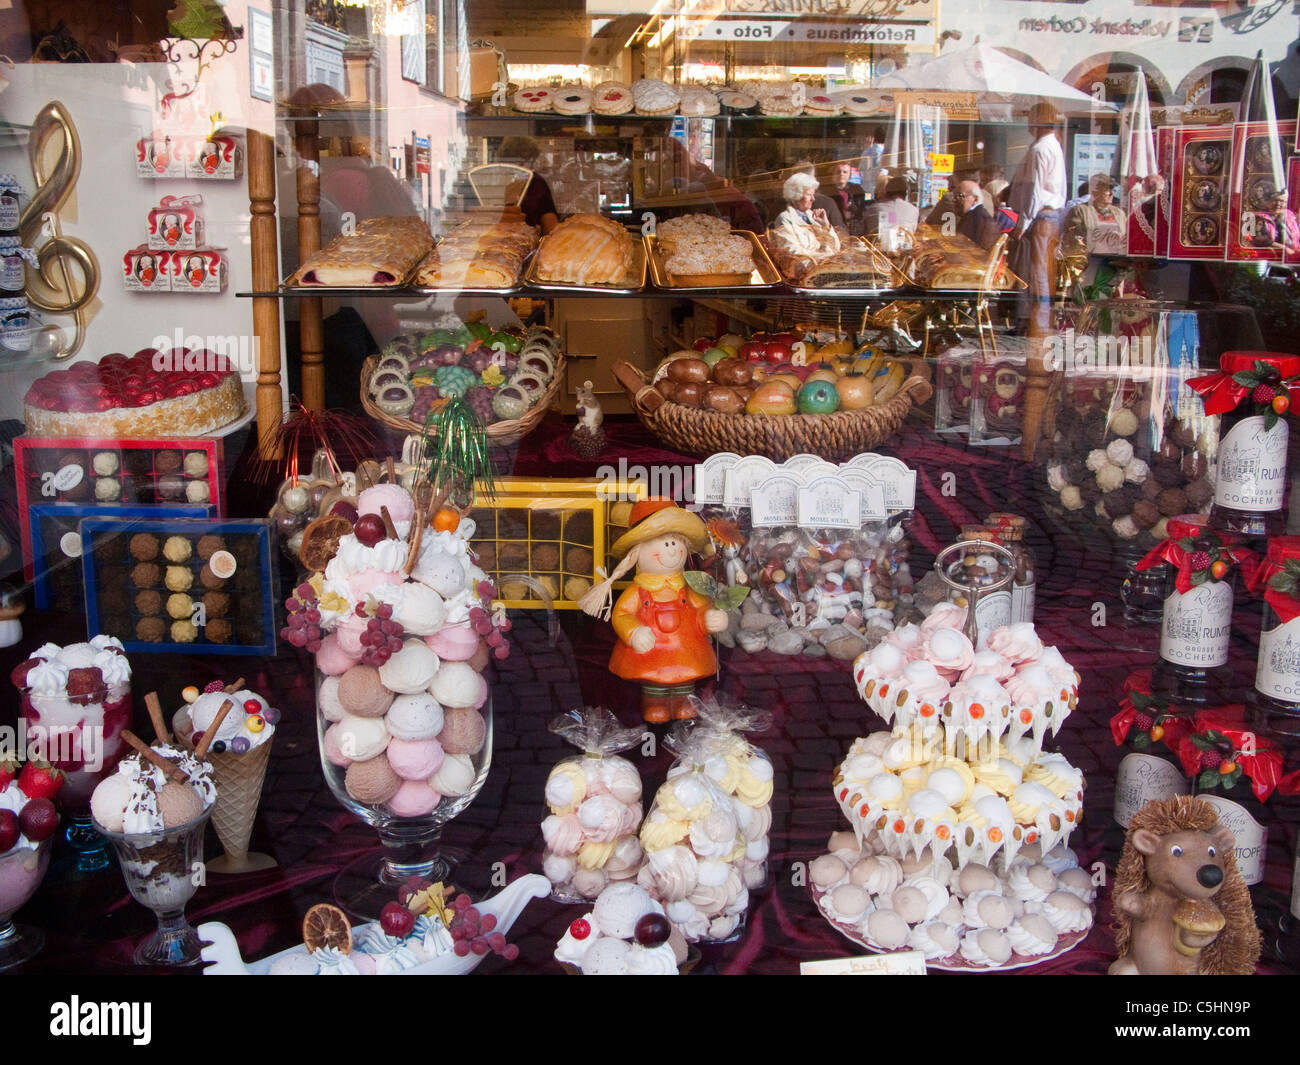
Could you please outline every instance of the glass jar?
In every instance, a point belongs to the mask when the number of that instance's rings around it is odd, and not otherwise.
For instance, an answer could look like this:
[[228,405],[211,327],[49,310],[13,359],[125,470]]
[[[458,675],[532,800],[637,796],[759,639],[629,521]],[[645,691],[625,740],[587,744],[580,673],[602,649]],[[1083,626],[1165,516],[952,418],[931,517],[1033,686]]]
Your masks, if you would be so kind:
[[1214,498],[1209,524],[1216,530],[1248,537],[1274,536],[1282,532],[1286,521],[1288,426],[1286,416],[1291,399],[1286,383],[1300,376],[1300,356],[1254,351],[1231,351],[1220,356],[1220,373],[1197,379],[1202,384],[1193,387],[1204,396],[1206,413],[1222,413]]
[[[979,633],[985,636],[994,630],[1012,622],[1012,590],[1007,586],[1013,582],[1016,568],[1009,550],[1002,554],[985,546],[999,543],[999,529],[985,525],[963,525],[957,538],[957,544],[971,545],[945,566],[945,573],[949,581],[969,589],[993,588],[989,592],[979,595],[975,610],[975,620]],[[950,589],[949,600],[960,606],[969,607],[969,596],[962,591]]]
[[[1134,671],[1124,682],[1124,697],[1120,703],[1120,712],[1112,719],[1111,726],[1116,743],[1126,749],[1116,771],[1113,810],[1113,822],[1126,830],[1133,815],[1147,803],[1191,793],[1191,785],[1176,753],[1179,741],[1188,732],[1190,713],[1152,693],[1151,670]],[[1108,844],[1114,841],[1113,856],[1117,860],[1124,838],[1112,830],[1107,839]]]
[[[1255,675],[1255,701],[1270,713],[1300,716],[1300,591],[1295,578],[1300,569],[1300,536],[1274,537],[1269,542],[1265,564],[1260,568],[1256,588],[1265,585],[1263,614]],[[1282,588],[1273,587],[1279,575],[1290,586]]]
[[1208,528],[1205,516],[1184,514],[1168,521],[1169,538],[1160,550],[1169,564],[1164,597],[1159,656],[1153,668],[1153,691],[1176,703],[1199,705],[1210,703],[1226,691],[1231,679],[1227,666],[1233,613],[1232,555],[1222,539]]
[[0,234],[16,234],[19,230],[21,218],[21,199],[23,195],[23,188],[16,177],[11,174],[0,174]]
[[998,512],[989,515],[986,520],[988,526],[993,530],[995,540],[1003,544],[1011,553],[1014,560],[1015,572],[1011,588],[1011,623],[1033,622],[1034,616],[1036,582],[1034,556],[1024,538],[1028,522],[1024,517],[1014,514]]

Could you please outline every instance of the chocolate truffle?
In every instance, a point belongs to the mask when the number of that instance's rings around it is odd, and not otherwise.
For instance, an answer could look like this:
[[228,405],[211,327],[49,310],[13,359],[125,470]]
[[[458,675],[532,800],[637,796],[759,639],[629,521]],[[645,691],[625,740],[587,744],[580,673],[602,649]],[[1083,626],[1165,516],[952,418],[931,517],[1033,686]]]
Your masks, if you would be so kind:
[[208,477],[208,458],[206,453],[201,451],[186,452],[183,467],[184,473],[191,477]]
[[1204,455],[1198,451],[1191,451],[1184,456],[1181,465],[1182,474],[1190,481],[1194,481],[1205,476],[1208,468],[1208,463]]
[[67,502],[83,502],[89,500],[92,490],[92,482],[84,478],[72,487],[60,492],[59,500]]
[[1134,504],[1131,514],[1134,523],[1141,529],[1151,529],[1159,519],[1160,515],[1156,505],[1144,499]]
[[230,641],[232,634],[232,628],[230,622],[224,619],[214,619],[209,621],[205,629],[205,637],[209,642],[220,643],[226,643]]
[[1094,503],[1098,501],[1102,498],[1102,493],[1101,489],[1097,484],[1094,478],[1089,478],[1077,486],[1082,499],[1089,503]]
[[1102,502],[1108,516],[1115,519],[1125,516],[1131,512],[1134,502],[1129,498],[1125,490],[1121,489],[1102,494]]
[[137,593],[134,600],[136,611],[142,615],[155,615],[160,613],[162,608],[162,596],[157,590],[147,589]]
[[166,567],[164,582],[167,589],[173,592],[186,592],[192,587],[194,579],[192,571],[188,567],[176,565]]
[[182,469],[182,457],[179,451],[167,449],[156,452],[154,458],[154,468],[158,474],[174,474]]
[[1069,483],[1078,485],[1084,481],[1093,479],[1087,467],[1085,457],[1076,457],[1067,461],[1064,466],[1065,475]]
[[507,542],[498,545],[498,566],[507,569],[526,569],[528,564],[528,552],[527,545],[523,543]]
[[196,504],[206,504],[210,498],[208,482],[204,480],[194,480],[187,483],[185,487],[185,496],[188,502]]
[[198,630],[194,623],[186,619],[173,621],[170,630],[172,642],[181,643],[191,643],[198,637]]
[[1174,443],[1181,449],[1185,449],[1194,447],[1196,443],[1196,434],[1192,427],[1181,423],[1174,427],[1170,435]]
[[553,570],[558,569],[560,556],[558,545],[548,543],[534,545],[531,558],[533,570]]
[[216,591],[209,591],[203,595],[202,600],[206,614],[209,619],[222,618],[228,614],[230,607],[230,597],[227,593]]
[[170,536],[166,541],[163,548],[163,554],[167,561],[175,563],[182,563],[188,561],[192,554],[192,544],[188,538],[181,536]]
[[1161,492],[1156,501],[1157,506],[1161,514],[1167,517],[1175,516],[1186,512],[1187,506],[1187,497],[1185,492],[1180,489],[1170,488]]
[[477,554],[477,563],[482,570],[491,573],[497,569],[497,564],[496,551],[494,545],[490,544],[482,544],[474,546]]
[[131,581],[138,588],[154,588],[161,582],[162,574],[160,567],[156,564],[151,562],[141,562],[134,566],[131,572]]
[[102,502],[110,502],[118,500],[121,495],[121,483],[116,477],[101,477],[95,481],[95,500]]
[[124,451],[123,456],[124,468],[132,474],[148,474],[152,472],[152,453],[145,449],[132,448]]
[[1189,506],[1198,512],[1202,511],[1214,496],[1214,488],[1207,479],[1202,478],[1193,482],[1186,487],[1185,492]]
[[576,574],[592,574],[593,553],[587,548],[575,546],[568,549],[565,555],[565,571]]
[[167,614],[174,619],[188,619],[193,613],[193,600],[189,595],[182,593],[174,593],[168,597],[166,604]]
[[118,471],[119,465],[118,455],[114,452],[108,451],[95,453],[92,462],[92,467],[96,475],[103,477],[112,475]]
[[225,579],[217,576],[211,569],[209,564],[205,564],[200,572],[199,578],[200,582],[205,589],[214,590],[224,587],[226,583]]
[[157,537],[148,533],[137,533],[131,537],[129,544],[129,550],[132,557],[138,561],[143,562],[152,561],[157,557],[160,545]]
[[143,642],[162,642],[167,630],[164,622],[160,617],[152,616],[142,618],[136,623],[135,630],[136,638]]
[[124,580],[110,582],[105,579],[100,587],[99,602],[101,609],[106,612],[126,612],[129,606],[128,595]]
[[1178,464],[1162,461],[1152,467],[1151,476],[1165,488],[1172,488],[1179,487],[1186,482]]
[[567,540],[578,542],[588,542],[592,537],[592,515],[585,511],[569,515],[564,525],[564,535]]
[[196,552],[199,558],[206,561],[217,551],[225,549],[225,541],[221,536],[214,534],[204,534],[198,541]]
[[179,500],[185,497],[185,481],[179,476],[172,473],[158,477],[157,482],[157,491],[160,497],[165,500]]
[[1158,480],[1150,476],[1142,482],[1141,487],[1143,498],[1149,501],[1154,501],[1163,489],[1163,487]]

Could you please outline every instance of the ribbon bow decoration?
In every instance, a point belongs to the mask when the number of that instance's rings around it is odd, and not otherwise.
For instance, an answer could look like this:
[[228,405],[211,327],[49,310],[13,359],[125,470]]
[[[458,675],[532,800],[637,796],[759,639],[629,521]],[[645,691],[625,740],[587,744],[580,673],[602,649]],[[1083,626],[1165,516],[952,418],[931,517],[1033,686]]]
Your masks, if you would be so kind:
[[[1256,732],[1245,719],[1244,707],[1239,704],[1201,710],[1194,716],[1192,733],[1181,740],[1178,749],[1179,760],[1189,778],[1197,780],[1204,789],[1221,785],[1226,789],[1233,787],[1243,773],[1249,779],[1251,790],[1261,802],[1266,801],[1283,781],[1283,757],[1276,744]],[[1215,752],[1221,760],[1235,763],[1234,769],[1225,775],[1217,768],[1203,765],[1205,752]]]
[[1167,562],[1177,569],[1176,587],[1180,594],[1185,594],[1197,585],[1212,577],[1211,571],[1214,563],[1223,559],[1235,562],[1241,567],[1247,586],[1251,585],[1257,571],[1257,556],[1247,548],[1227,545],[1216,534],[1206,531],[1202,536],[1211,542],[1212,549],[1203,553],[1210,555],[1208,565],[1194,570],[1192,563],[1194,556],[1203,552],[1194,549],[1194,541],[1189,538],[1164,540],[1153,549],[1137,564],[1138,571],[1146,571]]
[[[1221,414],[1234,410],[1244,398],[1252,393],[1259,384],[1266,383],[1266,379],[1278,375],[1277,369],[1262,361],[1256,361],[1254,370],[1244,370],[1233,373],[1222,370],[1203,376],[1189,379],[1186,384],[1203,398],[1205,414],[1210,415]],[[1300,401],[1300,377],[1273,384],[1279,392],[1289,392],[1292,402]]]

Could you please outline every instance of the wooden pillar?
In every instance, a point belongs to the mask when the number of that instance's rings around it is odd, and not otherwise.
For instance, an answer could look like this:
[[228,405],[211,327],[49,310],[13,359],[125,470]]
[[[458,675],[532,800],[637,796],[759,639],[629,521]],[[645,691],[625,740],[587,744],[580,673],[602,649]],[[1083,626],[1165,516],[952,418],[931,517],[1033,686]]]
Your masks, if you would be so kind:
[[[316,119],[303,119],[296,125],[295,146],[298,159],[297,176],[298,228],[298,260],[300,265],[321,247],[319,151],[318,147],[319,123]],[[305,298],[300,301],[300,342],[303,403],[308,410],[321,411],[325,405],[323,350],[322,303],[321,298]]]
[[[251,212],[250,239],[253,290],[257,292],[274,291],[279,284],[278,227],[275,199],[275,150],[273,137],[250,128],[247,132],[247,179]],[[256,389],[257,426],[260,456],[267,461],[282,458],[283,449],[277,446],[276,434],[282,422],[283,401],[281,387],[282,359],[279,300],[263,297],[252,300],[253,328],[259,351],[258,375]]]

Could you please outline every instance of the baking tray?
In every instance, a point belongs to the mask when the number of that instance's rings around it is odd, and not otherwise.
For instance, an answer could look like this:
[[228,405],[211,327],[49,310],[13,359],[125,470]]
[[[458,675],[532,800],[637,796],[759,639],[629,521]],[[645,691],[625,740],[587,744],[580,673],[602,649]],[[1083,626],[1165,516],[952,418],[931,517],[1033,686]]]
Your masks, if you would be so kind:
[[656,237],[647,234],[643,238],[645,245],[645,256],[649,261],[652,284],[658,288],[677,291],[691,291],[697,289],[705,289],[711,291],[747,291],[772,287],[784,283],[784,278],[771,259],[761,242],[755,234],[746,230],[731,230],[732,235],[741,236],[750,240],[755,266],[747,283],[736,285],[705,284],[696,286],[676,284],[671,281],[664,267],[664,259]]
[[889,265],[889,283],[879,286],[807,286],[798,284],[792,281],[788,283],[794,293],[813,298],[838,297],[870,297],[893,292],[910,284],[909,280],[896,263],[865,238],[860,237],[855,240],[882,257]]
[[575,284],[539,279],[537,275],[538,256],[535,252],[523,273],[522,282],[533,289],[578,294],[585,293],[608,294],[638,294],[644,289],[646,281],[646,258],[643,246],[633,241],[632,262],[627,274],[621,283],[611,284]]

